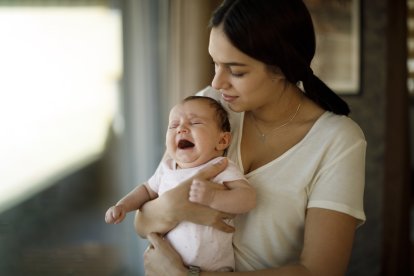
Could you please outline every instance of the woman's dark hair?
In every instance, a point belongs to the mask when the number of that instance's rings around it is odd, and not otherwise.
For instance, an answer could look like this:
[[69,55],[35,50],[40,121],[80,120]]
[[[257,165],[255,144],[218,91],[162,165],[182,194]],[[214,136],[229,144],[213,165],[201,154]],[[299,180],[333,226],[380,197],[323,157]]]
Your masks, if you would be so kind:
[[302,0],[226,0],[215,10],[210,21],[210,27],[222,26],[224,32],[233,45],[245,54],[266,64],[271,68],[279,68],[291,83],[302,81],[306,96],[324,108],[337,114],[348,115],[350,111],[347,103],[343,100],[322,81],[314,75],[310,65],[315,53],[315,34],[311,17],[309,12]]
[[188,96],[182,101],[183,103],[194,100],[202,100],[208,102],[211,107],[215,109],[216,120],[220,129],[225,132],[230,132],[231,130],[230,124],[228,116],[228,113],[221,104],[221,103],[212,98],[204,96]]

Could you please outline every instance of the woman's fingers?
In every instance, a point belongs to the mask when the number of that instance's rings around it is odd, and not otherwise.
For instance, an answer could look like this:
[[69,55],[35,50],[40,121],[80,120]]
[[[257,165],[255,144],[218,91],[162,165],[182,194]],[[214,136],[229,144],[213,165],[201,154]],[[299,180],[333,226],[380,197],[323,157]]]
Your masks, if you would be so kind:
[[150,248],[157,248],[157,249],[161,247],[160,244],[160,243],[164,241],[159,235],[160,234],[153,233],[149,233],[147,236],[147,238],[151,245],[150,244]]
[[211,226],[219,230],[228,233],[233,233],[235,230],[236,229],[232,226],[228,224],[221,220],[217,221]]
[[[199,224],[212,226],[222,231],[229,232],[233,232],[234,228],[228,225],[224,222],[220,212],[199,204],[188,201],[190,187],[194,180],[201,182],[208,182],[210,179],[224,170],[228,163],[227,159],[223,157],[222,161],[206,167],[197,174],[196,176],[185,181],[176,187],[166,192],[158,198],[147,203],[137,212],[134,225],[137,232],[140,236],[144,237],[148,235],[148,232],[153,232],[166,233],[182,221],[190,221]],[[225,189],[224,185],[216,185],[216,189]],[[162,219],[153,220],[153,217]]]
[[227,224],[225,220],[232,218],[236,215],[221,212],[202,205],[192,203],[191,207],[188,211],[184,220],[193,222],[194,223],[207,226],[211,226],[221,231],[232,233],[230,232],[234,232],[234,227]]
[[227,167],[228,163],[228,162],[227,158],[221,158],[220,161],[208,166],[207,166],[201,170],[197,173],[195,178],[199,179],[203,179],[207,180],[212,178],[219,174],[220,173]]
[[188,179],[184,181],[179,185],[173,189],[168,192],[170,192],[176,194],[180,199],[182,201],[182,197],[177,195],[184,194],[187,196],[191,185],[194,181],[198,181],[200,182],[207,181],[214,177],[224,170],[227,166],[228,162],[227,158],[222,158],[220,161],[205,167],[196,174],[195,176]]
[[201,182],[209,180],[213,178],[224,170],[227,166],[228,162],[227,158],[222,158],[220,161],[205,167],[201,170],[193,177],[190,178],[183,182],[175,188],[172,190],[174,190],[176,194],[184,193],[188,194],[190,187],[194,180],[195,181],[199,181]]
[[[164,193],[162,197],[163,197],[165,204],[169,207],[165,209],[171,211],[168,215],[171,219],[177,221],[181,221],[187,214],[189,207],[190,202],[182,200],[185,198],[188,199],[191,184],[195,181],[200,182],[205,182],[212,178],[221,172],[225,169],[228,163],[227,158],[222,158],[220,161],[206,167],[201,170],[193,177],[185,181],[176,187]],[[221,185],[216,188],[225,188]]]
[[178,254],[172,247],[169,242],[164,239],[158,234],[153,233],[149,233],[147,237],[150,243],[150,244],[144,253],[144,263],[146,275],[150,276],[155,275],[180,275],[184,273],[185,269],[183,265],[181,257]]

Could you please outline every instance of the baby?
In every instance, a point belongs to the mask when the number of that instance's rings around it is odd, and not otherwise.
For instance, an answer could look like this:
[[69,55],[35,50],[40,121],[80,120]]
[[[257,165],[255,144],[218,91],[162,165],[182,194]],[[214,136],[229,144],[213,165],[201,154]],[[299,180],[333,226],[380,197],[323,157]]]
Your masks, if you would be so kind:
[[[171,109],[166,137],[166,143],[167,155],[148,182],[137,187],[120,200],[116,205],[109,208],[105,217],[106,222],[117,224],[123,220],[127,212],[137,210],[146,202],[156,198],[194,175],[209,164],[222,160],[231,141],[230,125],[227,112],[220,103],[210,97],[190,96]],[[185,264],[189,266],[198,266],[204,271],[234,271],[234,257],[232,243],[232,234],[219,231],[211,227],[187,222],[182,222],[169,232],[165,236],[181,256]],[[229,160],[228,167],[211,181],[223,185],[228,189],[215,189],[197,182],[192,183],[189,194],[189,200],[196,203],[202,204],[226,213],[237,214],[245,213],[255,207],[256,201],[255,191],[248,183],[243,174],[234,163]]]

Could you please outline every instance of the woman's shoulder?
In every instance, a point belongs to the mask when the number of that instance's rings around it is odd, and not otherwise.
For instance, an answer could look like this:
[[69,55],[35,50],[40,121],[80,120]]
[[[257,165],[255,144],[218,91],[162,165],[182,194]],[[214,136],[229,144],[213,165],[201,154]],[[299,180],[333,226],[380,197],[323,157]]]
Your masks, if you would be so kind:
[[325,111],[317,121],[314,126],[315,130],[314,133],[322,135],[325,137],[331,137],[337,140],[343,140],[354,141],[361,140],[365,141],[365,137],[363,132],[359,125],[351,118],[347,116],[343,115],[338,115],[328,111]]

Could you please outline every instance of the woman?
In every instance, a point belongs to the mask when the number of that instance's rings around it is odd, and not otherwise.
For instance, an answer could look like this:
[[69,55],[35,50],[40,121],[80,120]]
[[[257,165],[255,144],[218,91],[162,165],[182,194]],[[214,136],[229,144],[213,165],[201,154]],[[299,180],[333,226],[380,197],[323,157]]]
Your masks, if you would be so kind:
[[[237,270],[228,275],[345,275],[352,248],[356,228],[365,221],[363,201],[366,141],[360,128],[348,117],[349,109],[346,103],[313,74],[310,64],[315,52],[315,37],[310,14],[301,0],[227,0],[212,14],[209,52],[215,64],[215,74],[211,88],[204,89],[201,94],[216,97],[221,95],[221,100],[230,110],[234,139],[227,156],[238,164],[257,193],[257,207],[247,214],[235,217],[235,232],[233,241]],[[147,236],[152,245],[145,253],[145,268],[148,275],[186,275],[188,270],[168,243],[157,235],[149,232],[165,233],[181,221],[185,220],[216,227],[224,231],[233,231],[220,220],[230,215],[187,202],[188,187],[193,180],[189,179],[175,190],[146,205],[136,216],[136,228],[139,235]],[[208,185],[212,185],[208,180],[222,169],[225,164],[217,164],[200,173],[196,178]],[[211,272],[201,272],[202,275],[216,275]]]

